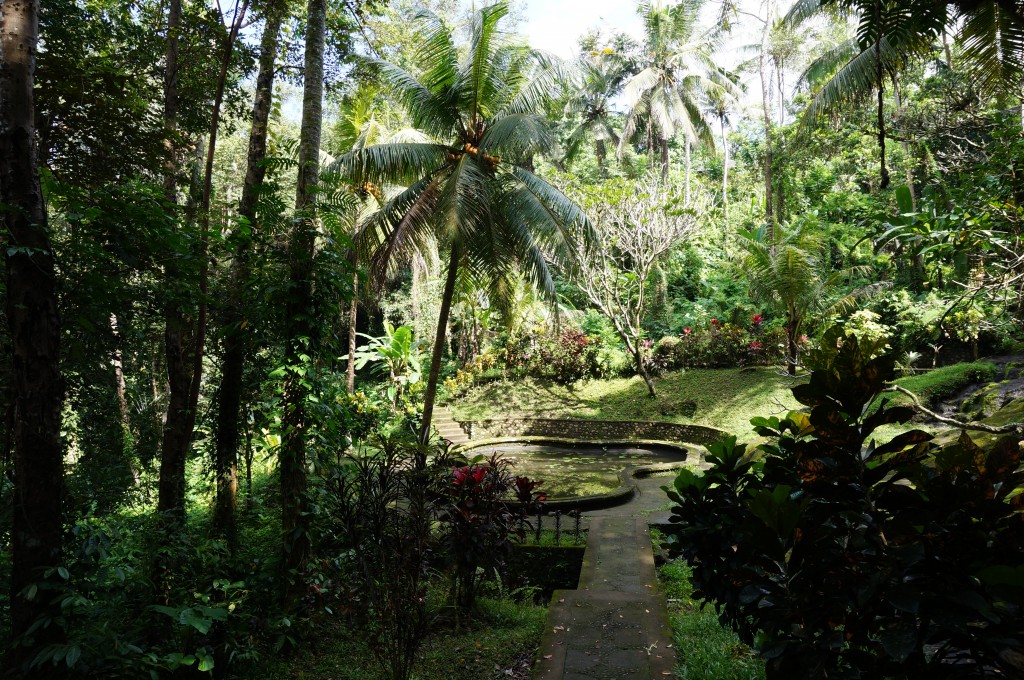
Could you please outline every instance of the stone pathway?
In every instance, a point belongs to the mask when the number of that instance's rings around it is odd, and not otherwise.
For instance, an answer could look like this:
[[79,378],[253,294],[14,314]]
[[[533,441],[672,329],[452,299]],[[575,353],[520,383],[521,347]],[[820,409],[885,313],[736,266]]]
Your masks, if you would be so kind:
[[675,657],[665,600],[656,576],[648,526],[648,514],[665,506],[667,499],[659,487],[670,482],[668,477],[639,480],[639,494],[629,504],[588,514],[589,534],[578,590],[557,590],[553,596],[539,658],[532,677],[536,680],[644,680],[674,676]]

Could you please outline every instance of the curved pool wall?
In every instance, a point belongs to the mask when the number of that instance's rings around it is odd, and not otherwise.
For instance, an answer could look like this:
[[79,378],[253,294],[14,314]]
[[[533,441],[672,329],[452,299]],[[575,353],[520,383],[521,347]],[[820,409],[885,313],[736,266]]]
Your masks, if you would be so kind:
[[576,439],[552,437],[521,436],[475,440],[457,446],[455,450],[464,455],[472,455],[477,448],[500,452],[517,450],[523,447],[538,448],[547,448],[552,451],[563,451],[567,449],[580,449],[596,454],[613,454],[626,449],[635,449],[679,456],[679,461],[641,465],[628,465],[618,472],[619,486],[613,490],[599,494],[567,498],[557,498],[546,500],[544,504],[546,512],[578,510],[592,510],[616,506],[630,501],[637,492],[636,479],[663,471],[678,469],[685,466],[690,453],[693,449],[704,450],[702,445],[682,445],[660,440],[635,440],[587,441]]
[[706,445],[722,438],[726,434],[721,430],[705,426],[657,421],[600,421],[565,418],[507,418],[499,419],[459,421],[471,434],[471,439],[500,438],[516,438],[528,436],[578,440],[583,442],[630,441],[680,442]]

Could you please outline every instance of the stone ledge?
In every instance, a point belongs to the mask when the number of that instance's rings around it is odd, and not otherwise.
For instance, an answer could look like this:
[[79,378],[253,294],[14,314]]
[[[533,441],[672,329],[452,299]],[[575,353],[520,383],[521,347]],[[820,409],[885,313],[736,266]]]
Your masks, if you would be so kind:
[[653,440],[665,442],[682,442],[706,445],[720,439],[725,433],[720,430],[704,426],[652,421],[607,421],[572,419],[529,418],[512,418],[463,421],[473,431],[473,437],[491,438],[532,436],[551,437],[591,441],[606,440]]

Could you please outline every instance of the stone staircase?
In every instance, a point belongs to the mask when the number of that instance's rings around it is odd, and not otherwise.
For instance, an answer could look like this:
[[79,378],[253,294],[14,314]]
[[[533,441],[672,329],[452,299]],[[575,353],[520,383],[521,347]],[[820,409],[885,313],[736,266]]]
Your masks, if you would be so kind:
[[463,428],[454,418],[449,409],[443,406],[435,407],[432,419],[432,426],[438,433],[441,438],[453,445],[457,445],[463,443],[468,442],[469,438]]

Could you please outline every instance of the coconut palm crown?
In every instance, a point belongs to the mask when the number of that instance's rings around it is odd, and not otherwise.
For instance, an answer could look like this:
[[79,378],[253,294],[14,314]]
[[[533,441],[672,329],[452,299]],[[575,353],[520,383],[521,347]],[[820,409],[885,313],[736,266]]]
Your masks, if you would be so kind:
[[403,186],[362,224],[356,241],[361,261],[368,262],[377,281],[432,239],[447,246],[450,256],[425,400],[421,439],[428,438],[446,327],[457,274],[471,276],[498,304],[510,293],[519,274],[525,275],[552,302],[556,296],[546,257],[559,253],[572,235],[592,232],[583,212],[562,193],[524,167],[534,155],[552,150],[556,140],[539,112],[564,74],[558,62],[532,50],[498,27],[509,11],[506,2],[498,2],[472,14],[468,46],[460,50],[451,27],[431,12],[420,11],[416,73],[379,59],[365,60],[377,69],[381,83],[405,108],[414,127],[425,136],[424,141],[395,141],[356,149],[337,160],[339,166],[358,187]]
[[719,44],[719,36],[714,32],[701,32],[698,21],[703,0],[684,0],[679,4],[667,7],[655,2],[639,2],[638,11],[644,23],[645,34],[643,68],[626,83],[624,93],[628,111],[620,148],[640,130],[642,121],[646,122],[649,149],[660,148],[663,177],[668,173],[668,142],[681,130],[690,146],[702,144],[713,146],[714,137],[702,105],[706,93],[717,91],[738,94],[738,89],[724,70],[715,63],[714,56]]

